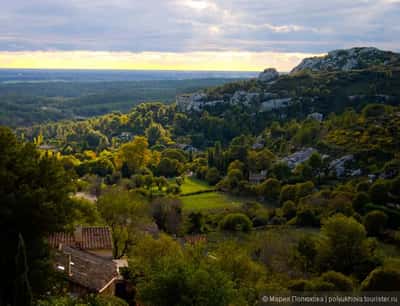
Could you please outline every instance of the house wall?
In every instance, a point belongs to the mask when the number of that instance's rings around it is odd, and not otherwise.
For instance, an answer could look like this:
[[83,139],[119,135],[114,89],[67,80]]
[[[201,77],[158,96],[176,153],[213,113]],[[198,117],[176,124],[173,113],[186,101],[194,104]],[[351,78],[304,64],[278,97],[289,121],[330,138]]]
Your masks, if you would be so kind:
[[[75,283],[71,282],[69,282],[69,290],[68,290],[71,295],[77,297],[84,297],[90,294],[97,293],[92,291],[85,287]],[[100,293],[100,295],[105,296],[115,296],[115,291],[116,283],[114,280],[107,288]]]
[[89,289],[78,284],[71,282],[69,282],[68,285],[68,290],[71,295],[77,297],[83,297],[91,293],[92,293]]

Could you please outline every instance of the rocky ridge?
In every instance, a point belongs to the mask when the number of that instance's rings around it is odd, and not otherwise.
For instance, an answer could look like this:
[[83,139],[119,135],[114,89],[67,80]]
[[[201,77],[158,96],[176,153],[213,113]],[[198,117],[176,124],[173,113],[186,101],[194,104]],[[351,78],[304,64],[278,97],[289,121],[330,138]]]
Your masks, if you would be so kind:
[[388,51],[384,51],[371,47],[359,47],[343,50],[337,50],[329,52],[327,55],[319,57],[313,57],[304,59],[304,60],[290,72],[294,73],[306,70],[317,71],[349,71],[355,69],[364,69],[372,66],[379,65],[387,66],[400,62],[400,54]]

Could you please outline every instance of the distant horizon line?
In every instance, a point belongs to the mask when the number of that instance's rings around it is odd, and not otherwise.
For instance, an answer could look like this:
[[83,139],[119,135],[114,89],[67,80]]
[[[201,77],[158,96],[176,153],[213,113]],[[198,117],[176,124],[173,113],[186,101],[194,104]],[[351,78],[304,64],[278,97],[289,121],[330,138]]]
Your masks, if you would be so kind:
[[[259,73],[263,70],[199,70],[177,69],[143,69],[137,68],[139,69],[132,69],[128,68],[124,69],[106,68],[37,68],[15,67],[0,67],[0,70],[51,70],[55,71],[59,70],[64,71],[76,70],[81,71],[146,71],[171,72],[175,71],[180,72],[229,72],[252,73]],[[277,71],[283,73],[288,71]]]

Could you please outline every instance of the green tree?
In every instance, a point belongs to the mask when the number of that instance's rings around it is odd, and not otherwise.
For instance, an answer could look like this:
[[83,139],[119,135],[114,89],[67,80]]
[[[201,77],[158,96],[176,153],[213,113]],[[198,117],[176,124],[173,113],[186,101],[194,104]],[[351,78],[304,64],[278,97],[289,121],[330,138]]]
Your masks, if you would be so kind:
[[230,231],[240,231],[247,232],[251,230],[252,228],[252,223],[250,219],[244,214],[240,213],[232,213],[227,215],[220,221],[219,225],[220,229]]
[[220,306],[227,305],[232,301],[234,292],[233,285],[226,274],[212,266],[196,266],[195,264],[176,257],[160,257],[155,266],[150,270],[145,279],[138,284],[140,300],[144,301],[147,304],[156,306],[197,305],[202,306],[213,305]]
[[183,164],[181,164],[178,160],[165,157],[163,157],[157,167],[156,171],[158,175],[169,177],[172,177],[180,175],[183,171]]
[[310,157],[308,161],[308,165],[311,167],[313,175],[318,178],[318,182],[319,184],[320,180],[322,170],[323,162],[322,158],[320,154],[316,152],[314,152]]
[[371,105],[367,105],[363,110],[362,113],[365,118],[371,118],[383,116],[386,112],[386,106],[381,104],[369,104]]
[[285,163],[276,163],[272,168],[271,172],[277,179],[281,181],[285,181],[289,179],[291,175],[291,170],[287,164]]
[[152,146],[158,143],[159,142],[163,143],[165,142],[167,137],[167,133],[166,131],[161,124],[156,123],[152,123],[145,131],[145,134],[148,140],[150,146]]
[[188,215],[187,224],[187,229],[186,231],[190,234],[198,234],[202,233],[206,231],[206,227],[204,215],[200,212],[192,212]]
[[341,273],[334,271],[329,271],[322,274],[321,277],[322,280],[330,283],[334,285],[334,290],[337,291],[343,291],[341,292],[348,291],[353,291],[353,287],[354,287],[352,279]]
[[180,232],[182,223],[182,202],[178,198],[170,197],[156,198],[151,204],[151,209],[152,215],[159,229],[164,231],[170,234],[177,234]]
[[378,236],[382,234],[384,230],[388,220],[388,216],[383,212],[378,210],[376,210],[369,212],[364,218],[364,225],[367,231],[368,235],[373,236]]
[[355,196],[353,200],[353,209],[359,212],[364,208],[366,204],[370,203],[370,198],[367,192],[358,192]]
[[291,201],[296,201],[297,197],[297,190],[298,190],[296,185],[286,185],[282,187],[280,194],[280,202],[283,203],[290,200]]
[[266,199],[271,200],[277,200],[279,197],[281,190],[281,184],[278,180],[273,178],[270,178],[263,182],[259,188],[259,194],[265,197]]
[[328,218],[324,223],[321,229],[321,237],[317,248],[318,252],[318,260],[321,266],[333,270],[344,273],[351,273],[358,264],[366,257],[370,256],[370,249],[367,242],[366,235],[366,231],[363,225],[359,223],[353,218],[339,214]]
[[302,266],[302,270],[307,271],[311,271],[314,267],[315,259],[317,255],[316,242],[314,238],[307,236],[303,236],[305,237],[301,237],[297,244],[296,249],[298,253],[300,256],[299,260],[297,260],[301,265]]
[[34,144],[21,143],[17,140],[12,131],[6,128],[0,127],[0,240],[2,244],[2,254],[0,262],[0,267],[3,274],[8,276],[0,279],[0,299],[4,304],[12,303],[12,296],[15,291],[16,270],[15,262],[20,236],[24,237],[26,254],[26,261],[29,268],[28,279],[32,287],[32,294],[40,294],[48,285],[48,279],[50,268],[47,260],[49,256],[45,241],[50,233],[62,230],[71,220],[72,215],[70,194],[73,190],[70,176],[66,173],[62,164],[54,157],[46,153],[42,154],[38,152]]
[[218,183],[220,179],[220,174],[217,168],[213,167],[214,168],[209,168],[206,175],[206,180],[210,185],[214,185]]
[[148,147],[148,142],[146,138],[142,137],[136,136],[133,141],[122,145],[118,153],[118,155],[120,162],[122,168],[122,163],[126,163],[131,173],[138,172],[141,168],[145,167],[150,163],[151,159],[151,152]]
[[120,258],[126,254],[129,251],[133,244],[136,230],[142,224],[147,222],[145,200],[138,194],[127,191],[117,187],[112,187],[98,198],[98,208],[102,217],[111,228],[113,237],[114,255],[115,258]]
[[379,205],[383,205],[387,202],[388,198],[388,185],[385,181],[381,180],[377,180],[370,188],[369,193],[371,201],[375,204]]
[[289,200],[284,203],[282,207],[283,216],[288,220],[289,220],[296,216],[296,206],[294,202]]
[[370,273],[366,279],[362,282],[361,287],[362,291],[400,291],[400,270],[393,268],[385,268],[379,267],[381,268],[377,268]]

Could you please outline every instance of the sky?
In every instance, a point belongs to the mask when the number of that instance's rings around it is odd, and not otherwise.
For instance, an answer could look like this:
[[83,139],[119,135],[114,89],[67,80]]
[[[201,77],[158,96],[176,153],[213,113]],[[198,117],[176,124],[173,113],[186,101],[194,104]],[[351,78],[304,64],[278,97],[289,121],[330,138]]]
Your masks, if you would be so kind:
[[93,69],[162,69],[185,70],[231,70],[258,71],[268,67],[274,67],[281,71],[289,71],[304,58],[323,54],[331,50],[359,46],[372,46],[387,50],[400,51],[400,0],[112,0],[15,0],[2,2],[0,13],[0,68],[70,68]]

